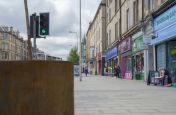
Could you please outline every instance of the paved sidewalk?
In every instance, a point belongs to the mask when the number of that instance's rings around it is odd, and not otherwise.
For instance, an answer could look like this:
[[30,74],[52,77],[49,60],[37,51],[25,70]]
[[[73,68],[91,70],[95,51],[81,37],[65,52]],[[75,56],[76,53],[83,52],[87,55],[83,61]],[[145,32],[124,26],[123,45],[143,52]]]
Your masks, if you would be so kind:
[[75,77],[75,115],[176,115],[176,89],[174,88],[170,88],[155,86],[147,86],[145,82],[141,81],[131,80],[125,80],[117,79],[114,77],[91,76],[90,76],[88,77],[83,77],[83,81],[81,82],[79,81],[79,77]]

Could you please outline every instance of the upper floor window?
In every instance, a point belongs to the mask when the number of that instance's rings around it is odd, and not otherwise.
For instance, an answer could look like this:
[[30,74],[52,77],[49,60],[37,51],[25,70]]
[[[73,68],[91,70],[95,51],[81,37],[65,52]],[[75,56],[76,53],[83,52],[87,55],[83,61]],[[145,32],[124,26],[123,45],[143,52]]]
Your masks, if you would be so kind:
[[9,44],[7,43],[2,43],[2,44],[1,48],[3,49],[7,49],[5,50],[9,49]]
[[115,11],[116,13],[119,8],[119,0],[115,0]]
[[150,0],[148,1],[149,3],[148,2],[149,11],[153,11],[154,7],[154,0]]
[[107,8],[109,6],[108,2],[110,1],[108,0],[106,0],[106,2]]
[[8,59],[9,57],[9,56],[8,52],[1,52],[1,59],[4,60]]
[[111,4],[112,0],[109,0],[109,4]]
[[109,46],[111,43],[111,30],[109,30]]
[[136,24],[137,24],[138,20],[138,0],[137,0],[133,2],[133,23]]
[[129,7],[126,11],[126,18],[127,30],[130,28],[130,20]]
[[109,9],[109,23],[111,19],[111,9]]
[[7,33],[4,33],[3,35],[3,39],[6,39],[6,41],[9,37]]
[[118,21],[115,25],[115,39],[118,39],[119,35],[119,25]]

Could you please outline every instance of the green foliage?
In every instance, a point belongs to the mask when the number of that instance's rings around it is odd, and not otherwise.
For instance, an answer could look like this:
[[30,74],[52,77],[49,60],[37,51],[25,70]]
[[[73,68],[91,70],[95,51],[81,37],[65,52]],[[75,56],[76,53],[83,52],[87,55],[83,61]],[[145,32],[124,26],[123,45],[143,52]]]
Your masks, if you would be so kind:
[[77,47],[76,49],[75,47],[71,49],[68,57],[67,60],[77,64],[79,63],[79,57],[77,51]]

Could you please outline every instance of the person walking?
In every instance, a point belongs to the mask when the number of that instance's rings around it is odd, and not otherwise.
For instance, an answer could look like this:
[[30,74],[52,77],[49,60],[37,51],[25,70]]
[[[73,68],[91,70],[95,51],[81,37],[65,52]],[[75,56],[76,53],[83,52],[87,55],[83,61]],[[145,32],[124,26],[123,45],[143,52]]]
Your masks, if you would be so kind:
[[87,78],[88,71],[88,67],[85,67],[85,72]]
[[119,65],[117,66],[118,72],[118,76],[120,79],[121,70],[120,66]]
[[115,76],[117,80],[118,77],[118,72],[117,67],[116,65],[114,69],[115,71]]
[[120,78],[120,71],[121,73],[120,66],[118,64],[116,67],[115,65],[115,70],[116,78]]

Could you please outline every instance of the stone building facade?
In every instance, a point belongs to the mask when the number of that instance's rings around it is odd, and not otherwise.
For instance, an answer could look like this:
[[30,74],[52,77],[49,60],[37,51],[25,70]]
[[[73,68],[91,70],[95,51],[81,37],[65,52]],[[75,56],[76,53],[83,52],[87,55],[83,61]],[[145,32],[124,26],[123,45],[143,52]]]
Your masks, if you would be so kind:
[[26,41],[20,36],[18,31],[12,29],[14,28],[10,27],[7,27],[1,26],[0,29],[0,60],[6,61],[13,60],[27,60],[28,58],[27,45],[27,41]]

